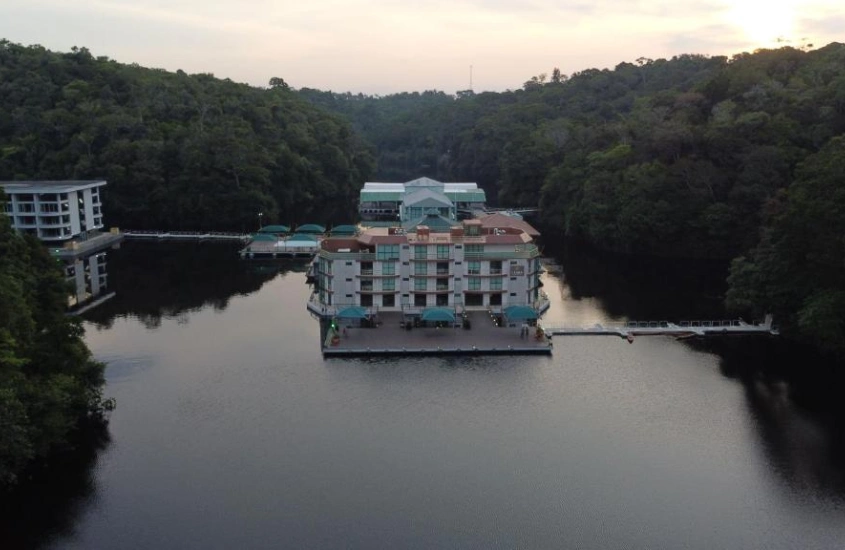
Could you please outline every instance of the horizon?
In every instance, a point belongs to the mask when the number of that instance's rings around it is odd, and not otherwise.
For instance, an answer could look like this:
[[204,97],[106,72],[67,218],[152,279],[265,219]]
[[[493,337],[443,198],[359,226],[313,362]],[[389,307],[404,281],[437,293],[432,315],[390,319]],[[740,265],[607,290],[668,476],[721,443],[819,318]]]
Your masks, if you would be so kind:
[[257,87],[266,87],[272,77],[280,77],[291,87],[376,96],[437,90],[450,94],[471,89],[477,93],[516,90],[533,77],[559,68],[564,75],[589,69],[610,69],[639,58],[666,59],[681,55],[725,56],[787,46],[810,50],[842,39],[839,33],[845,26],[845,8],[829,0],[736,0],[697,0],[681,7],[663,0],[645,0],[632,3],[619,0],[571,1],[535,0],[519,2],[511,0],[429,0],[410,7],[393,0],[316,0],[306,7],[283,0],[219,0],[209,7],[194,0],[91,0],[84,5],[69,5],[59,0],[5,0],[0,7],[0,37],[25,46],[39,45],[56,52],[68,52],[75,46],[120,63],[194,74],[205,73]]

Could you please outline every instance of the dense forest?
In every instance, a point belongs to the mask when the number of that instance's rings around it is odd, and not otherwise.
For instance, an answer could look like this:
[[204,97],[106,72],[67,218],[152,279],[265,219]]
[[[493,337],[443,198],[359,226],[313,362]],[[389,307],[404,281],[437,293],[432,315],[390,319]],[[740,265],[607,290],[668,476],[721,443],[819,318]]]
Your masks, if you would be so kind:
[[203,74],[190,75],[121,64],[78,47],[68,53],[54,53],[37,46],[27,47],[0,40],[0,179],[80,179],[103,178],[109,182],[104,200],[107,223],[121,227],[175,229],[254,230],[261,211],[263,222],[301,223],[351,217],[360,183],[370,175],[373,163],[371,152],[341,117],[315,108],[292,92],[281,78],[272,78],[270,89],[260,89]]
[[845,354],[845,322],[837,314],[845,301],[845,265],[842,148],[845,131],[845,45],[834,43],[815,50],[786,48],[720,57],[685,55],[655,60],[642,58],[607,69],[533,76],[517,89],[500,93],[463,91],[453,95],[435,91],[380,96],[291,88],[280,78],[271,79],[267,88],[256,88],[204,75],[190,75],[121,64],[81,49],[62,54],[0,41],[0,179],[107,178],[105,213],[109,225],[175,229],[253,229],[260,211],[265,222],[338,221],[353,217],[356,193],[364,180],[403,181],[426,175],[445,181],[477,181],[493,204],[537,207],[547,237],[561,235],[620,253],[733,260],[728,303],[742,312],[774,312],[787,333],[809,338],[825,349]]
[[78,318],[66,316],[67,288],[61,267],[35,238],[21,236],[12,231],[7,216],[0,216],[0,492],[14,484],[25,467],[33,461],[70,445],[76,431],[86,424],[103,422],[103,409],[109,404],[102,401],[100,392],[103,382],[103,365],[92,360],[82,338],[81,324]]

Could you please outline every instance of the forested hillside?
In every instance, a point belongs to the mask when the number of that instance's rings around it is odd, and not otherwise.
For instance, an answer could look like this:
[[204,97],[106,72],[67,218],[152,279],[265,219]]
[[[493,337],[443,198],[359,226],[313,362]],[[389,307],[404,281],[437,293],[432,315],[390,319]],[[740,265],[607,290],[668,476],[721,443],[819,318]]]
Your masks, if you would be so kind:
[[422,174],[445,180],[475,180],[504,206],[541,206],[545,226],[611,250],[674,256],[730,258],[750,249],[758,240],[762,204],[791,182],[796,164],[845,130],[845,45],[835,44],[810,52],[788,48],[737,55],[732,58],[686,55],[667,60],[642,60],[618,65],[614,70],[586,70],[567,77],[557,71],[529,79],[521,89],[500,94],[463,92],[454,97],[437,91],[376,97],[304,89],[298,92],[316,104],[348,116],[361,134],[377,148],[378,161],[377,179],[402,181]]
[[0,39],[0,179],[108,179],[105,197],[106,223],[116,226],[173,229],[254,230],[260,211],[265,222],[297,223],[351,217],[357,191],[372,169],[372,156],[345,120],[309,105],[289,90],[282,79],[272,78],[270,89],[260,89],[205,75],[190,75],[121,64],[103,57],[94,57],[84,47],[68,53],[53,53],[38,46],[26,47]]
[[60,266],[34,238],[21,236],[12,231],[7,216],[0,216],[0,493],[6,487],[15,483],[20,472],[34,459],[41,458],[68,445],[75,430],[88,419],[102,419],[103,406],[100,395],[103,378],[103,365],[92,360],[84,343],[79,318],[66,316],[67,288]]

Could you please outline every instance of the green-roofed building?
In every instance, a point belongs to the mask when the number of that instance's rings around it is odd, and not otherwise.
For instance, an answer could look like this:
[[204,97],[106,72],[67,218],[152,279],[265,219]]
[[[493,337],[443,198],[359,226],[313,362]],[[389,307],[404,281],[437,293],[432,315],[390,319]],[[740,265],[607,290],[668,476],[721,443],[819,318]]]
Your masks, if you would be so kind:
[[359,213],[362,220],[371,221],[385,220],[406,222],[419,217],[431,209],[437,209],[439,214],[451,219],[457,219],[475,210],[483,210],[486,205],[486,196],[484,190],[478,188],[477,183],[444,183],[426,177],[403,183],[366,182],[360,193],[359,202]]
[[444,232],[449,232],[452,227],[460,226],[460,222],[455,220],[451,220],[435,212],[429,212],[428,214],[412,220],[407,221],[402,224],[403,229],[407,232],[414,232],[416,227],[421,226],[426,226],[433,232],[437,233]]

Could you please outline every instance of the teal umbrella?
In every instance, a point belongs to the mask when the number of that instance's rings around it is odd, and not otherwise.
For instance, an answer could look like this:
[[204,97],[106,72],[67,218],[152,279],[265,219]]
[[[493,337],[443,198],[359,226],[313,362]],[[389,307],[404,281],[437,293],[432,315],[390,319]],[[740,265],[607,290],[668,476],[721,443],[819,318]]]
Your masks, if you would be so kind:
[[423,311],[421,318],[422,321],[433,322],[455,322],[455,317],[453,311],[443,308],[430,308]]
[[538,317],[537,313],[532,307],[526,306],[519,306],[515,305],[504,308],[504,314],[508,320],[516,321],[517,320],[536,320]]
[[336,315],[337,318],[352,319],[363,319],[367,317],[367,313],[365,308],[358,306],[350,306],[339,311]]

